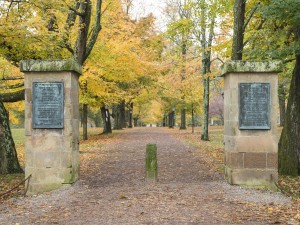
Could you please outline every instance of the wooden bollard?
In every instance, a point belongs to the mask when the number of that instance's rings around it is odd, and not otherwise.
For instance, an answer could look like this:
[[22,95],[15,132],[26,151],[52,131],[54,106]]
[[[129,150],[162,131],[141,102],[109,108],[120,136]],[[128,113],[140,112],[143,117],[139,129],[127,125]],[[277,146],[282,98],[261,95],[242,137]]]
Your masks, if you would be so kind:
[[147,144],[146,149],[146,181],[149,182],[156,182],[157,180],[157,148],[156,144]]

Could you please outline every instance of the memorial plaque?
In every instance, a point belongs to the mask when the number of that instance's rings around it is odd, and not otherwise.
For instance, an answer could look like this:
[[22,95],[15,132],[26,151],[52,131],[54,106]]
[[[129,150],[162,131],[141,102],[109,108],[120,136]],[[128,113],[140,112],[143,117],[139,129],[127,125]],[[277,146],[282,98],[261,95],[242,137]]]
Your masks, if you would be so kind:
[[64,121],[64,86],[63,82],[33,82],[33,100],[32,104],[33,108],[32,113],[33,111],[33,119],[32,117],[33,124],[33,128],[63,128],[64,126],[63,119]]
[[239,86],[239,125],[240,129],[270,129],[270,83],[240,83]]

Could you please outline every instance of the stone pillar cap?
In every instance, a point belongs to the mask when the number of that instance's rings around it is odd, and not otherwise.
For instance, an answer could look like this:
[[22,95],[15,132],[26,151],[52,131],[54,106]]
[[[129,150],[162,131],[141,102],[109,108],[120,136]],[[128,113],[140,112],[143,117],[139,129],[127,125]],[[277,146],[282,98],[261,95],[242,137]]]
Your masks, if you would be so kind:
[[66,59],[64,60],[21,60],[20,63],[20,71],[23,72],[50,72],[69,71],[73,71],[81,75],[82,73],[82,66],[80,65],[72,59]]
[[232,73],[244,73],[248,72],[265,73],[276,72],[278,73],[283,71],[283,65],[282,61],[277,60],[263,61],[247,61],[237,60],[235,61],[229,61],[223,64],[221,68],[221,76],[224,76],[225,74]]

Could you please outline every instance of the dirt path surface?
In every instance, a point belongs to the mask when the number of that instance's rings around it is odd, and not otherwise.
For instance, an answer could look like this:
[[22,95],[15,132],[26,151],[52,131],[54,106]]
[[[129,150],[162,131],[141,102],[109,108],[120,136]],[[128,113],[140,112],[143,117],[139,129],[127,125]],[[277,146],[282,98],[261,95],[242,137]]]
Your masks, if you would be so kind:
[[[268,219],[265,214],[261,215],[259,211],[259,206],[265,204],[289,204],[289,199],[284,197],[280,194],[263,191],[248,190],[226,184],[222,175],[209,168],[205,161],[206,156],[194,148],[184,143],[165,128],[135,128],[123,132],[114,139],[113,143],[108,142],[103,145],[92,144],[81,154],[87,156],[82,162],[82,172],[80,182],[70,188],[55,191],[41,195],[10,200],[0,204],[0,224],[6,225],[45,224],[66,224],[71,225],[104,224],[186,224],[269,224]],[[144,178],[145,172],[145,146],[149,143],[157,143],[158,151],[159,182],[155,185],[145,184]]]

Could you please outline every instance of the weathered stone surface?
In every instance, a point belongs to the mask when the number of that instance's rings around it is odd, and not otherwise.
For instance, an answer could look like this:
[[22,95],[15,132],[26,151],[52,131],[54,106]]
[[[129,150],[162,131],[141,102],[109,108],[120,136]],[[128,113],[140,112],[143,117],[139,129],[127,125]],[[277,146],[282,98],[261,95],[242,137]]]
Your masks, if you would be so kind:
[[226,148],[225,151],[228,152],[233,152],[235,151],[236,141],[236,137],[233,135],[224,135],[224,143]]
[[[278,99],[278,79],[277,72],[281,70],[281,62],[259,62],[239,61],[227,62],[223,67],[222,72],[225,79],[224,96],[224,136],[226,164],[225,176],[229,183],[241,185],[262,186],[273,186],[277,179],[277,150],[278,152],[277,127]],[[270,95],[269,94],[270,102],[270,130],[239,129],[239,87],[240,83],[269,83]]]
[[25,102],[32,103],[32,93],[30,88],[25,88]]
[[283,65],[281,61],[241,61],[237,60],[239,61],[231,61],[227,62],[221,67],[223,77],[225,74],[234,72],[235,73],[240,73],[259,72],[263,73],[274,72],[281,72],[283,69]]
[[244,153],[244,168],[257,169],[265,169],[267,167],[266,154],[265,152],[259,153],[252,153],[246,152],[248,153]]
[[[78,73],[81,71],[71,62],[65,62],[60,63],[56,61],[44,62],[29,61],[23,63],[22,69],[25,73],[26,101],[25,110],[26,117],[25,126],[26,141],[25,139],[26,158],[25,176],[32,174],[32,178],[29,187],[28,194],[35,194],[59,188],[75,182],[79,179],[79,102],[78,98],[79,96]],[[64,82],[64,129],[32,129],[32,82]],[[51,67],[57,72],[50,72]],[[71,68],[72,71],[67,71]]]
[[268,135],[262,136],[258,136],[255,135],[251,136],[242,136],[236,137],[236,141],[235,142],[236,146],[235,146],[234,150],[238,152],[277,152],[277,144],[273,138],[272,136]]
[[236,185],[254,186],[258,187],[271,189],[276,190],[277,190],[275,183],[277,183],[278,178],[278,174],[277,170],[267,169],[233,169],[229,167],[228,166],[225,170],[226,174],[225,177],[228,182],[228,183]]
[[232,168],[244,168],[244,153],[238,153],[230,152],[226,152],[226,165],[227,165]]
[[77,74],[82,74],[82,68],[78,63],[71,59],[66,59],[68,60],[24,60],[20,61],[20,68],[21,72],[49,72],[68,71],[73,71],[79,73]]
[[277,171],[278,165],[278,154],[276,153],[267,153],[267,168],[270,169],[276,169]]

